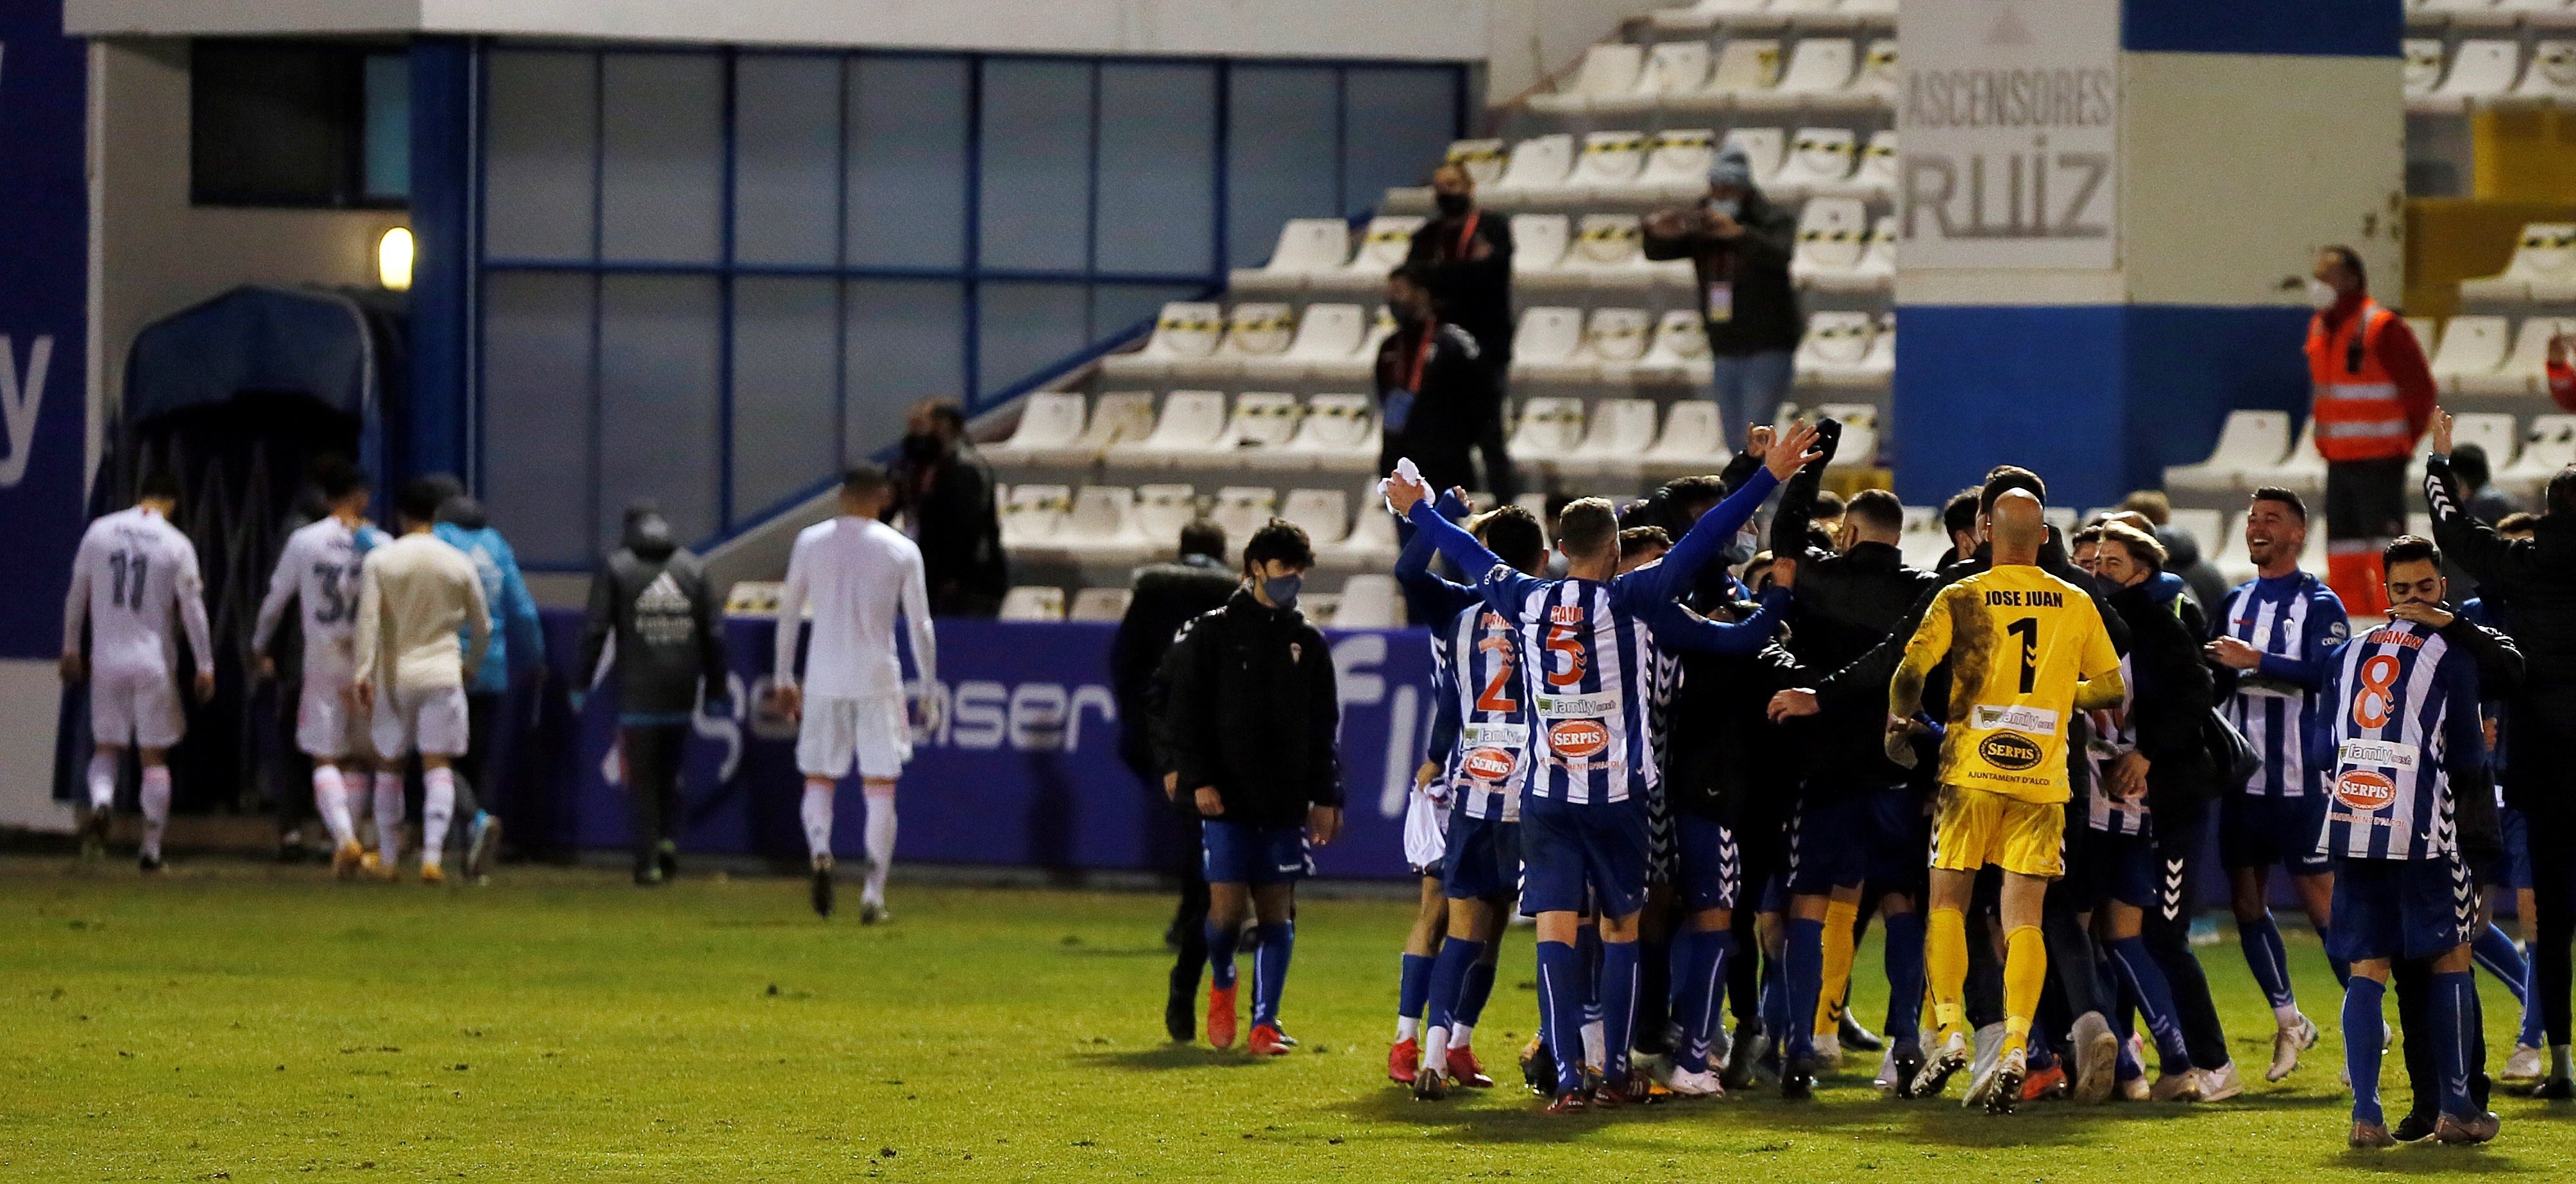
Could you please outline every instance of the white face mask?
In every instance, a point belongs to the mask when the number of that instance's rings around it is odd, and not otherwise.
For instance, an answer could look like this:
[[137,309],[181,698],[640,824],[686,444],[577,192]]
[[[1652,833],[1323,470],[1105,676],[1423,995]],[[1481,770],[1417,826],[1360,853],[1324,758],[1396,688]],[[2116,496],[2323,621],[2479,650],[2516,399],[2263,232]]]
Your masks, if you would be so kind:
[[2336,289],[2320,280],[2311,277],[2306,282],[2307,294],[2313,308],[2320,310],[2328,309],[2335,303],[2339,295]]

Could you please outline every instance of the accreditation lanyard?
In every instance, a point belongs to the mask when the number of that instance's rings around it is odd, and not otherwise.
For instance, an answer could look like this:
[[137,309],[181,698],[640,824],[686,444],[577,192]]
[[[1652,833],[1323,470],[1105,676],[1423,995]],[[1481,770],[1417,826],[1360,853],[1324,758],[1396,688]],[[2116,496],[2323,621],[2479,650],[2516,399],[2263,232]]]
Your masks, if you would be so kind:
[[1424,321],[1422,335],[1404,375],[1403,387],[1407,392],[1419,393],[1423,375],[1439,325],[1435,318]]
[[1481,217],[1481,210],[1470,210],[1464,217],[1454,253],[1455,258],[1466,259]]

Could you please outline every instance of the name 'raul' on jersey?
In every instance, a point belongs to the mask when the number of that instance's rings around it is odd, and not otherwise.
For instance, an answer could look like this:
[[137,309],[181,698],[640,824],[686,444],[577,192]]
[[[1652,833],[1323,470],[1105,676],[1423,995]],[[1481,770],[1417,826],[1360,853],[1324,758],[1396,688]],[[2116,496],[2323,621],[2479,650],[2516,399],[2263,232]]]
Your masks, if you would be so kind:
[[1890,691],[1891,712],[1904,717],[1919,708],[1923,679],[1946,657],[1952,679],[1942,751],[1942,779],[1945,784],[1983,789],[2039,803],[2064,802],[2071,796],[2065,749],[2068,722],[2076,710],[2115,705],[2120,699],[2119,659],[2093,601],[2080,589],[2034,566],[2004,564],[1943,587],[1910,640]]
[[2436,858],[2457,851],[2452,775],[2485,762],[2474,656],[2425,625],[2400,620],[2366,631],[2334,654],[2326,697],[2334,712],[2311,746],[2316,765],[2331,772],[2318,852],[2343,858],[2405,860]]

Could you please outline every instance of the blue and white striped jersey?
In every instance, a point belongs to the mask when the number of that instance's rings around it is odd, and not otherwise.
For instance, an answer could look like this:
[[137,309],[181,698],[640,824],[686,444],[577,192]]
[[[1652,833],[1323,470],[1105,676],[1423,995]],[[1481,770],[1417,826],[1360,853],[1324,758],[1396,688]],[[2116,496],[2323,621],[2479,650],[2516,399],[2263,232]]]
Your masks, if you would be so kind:
[[2332,777],[2318,853],[2351,859],[2427,860],[2458,852],[2451,773],[2484,766],[2475,656],[2452,646],[2429,626],[2394,620],[2353,640],[2334,654],[2327,688],[2332,716],[2319,730],[2314,758]]
[[1478,599],[1462,607],[1432,635],[1435,704],[1441,717],[1434,730],[1437,737],[1451,737],[1441,776],[1467,817],[1518,821],[1519,796],[1531,765],[1529,696],[1521,675],[1516,634],[1508,622]]
[[2130,656],[2122,655],[2119,665],[2125,696],[2117,709],[2087,712],[2089,733],[2084,756],[2092,778],[2087,807],[2087,825],[2093,831],[2133,836],[2145,832],[2150,812],[2145,795],[2128,800],[2113,795],[2107,776],[2119,758],[2137,748],[2136,728],[2130,714],[2136,695],[2136,681]]
[[2338,597],[2313,575],[2295,571],[2286,576],[2252,580],[2229,592],[2214,626],[2218,634],[2247,642],[2264,655],[2257,669],[2243,673],[2233,696],[2222,707],[2262,758],[2261,769],[2240,788],[2253,796],[2296,798],[2323,791],[2321,772],[2309,766],[2305,750],[2307,736],[2318,724],[2319,692],[2327,672],[2325,654],[2349,635],[2345,611]]
[[1412,519],[1461,570],[1483,572],[1477,586],[1486,603],[1519,633],[1521,663],[1535,725],[1529,794],[1575,805],[1617,803],[1648,792],[1660,781],[1660,769],[1651,747],[1651,711],[1662,690],[1664,664],[1646,617],[1687,590],[1703,565],[1718,556],[1777,483],[1765,468],[1709,512],[1659,562],[1607,581],[1532,578],[1500,562],[1468,533],[1441,517],[1427,500],[1413,508]]

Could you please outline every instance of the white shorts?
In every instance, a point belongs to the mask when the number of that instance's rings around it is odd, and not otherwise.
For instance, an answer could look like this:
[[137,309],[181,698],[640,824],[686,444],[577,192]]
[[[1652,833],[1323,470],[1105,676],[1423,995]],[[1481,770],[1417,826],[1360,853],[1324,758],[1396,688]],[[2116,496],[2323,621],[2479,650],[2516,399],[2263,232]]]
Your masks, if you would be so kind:
[[390,687],[379,690],[375,701],[371,732],[377,756],[386,761],[395,761],[410,752],[447,757],[463,756],[468,750],[469,730],[466,694],[461,686],[400,691]]
[[332,759],[369,754],[373,748],[369,726],[355,704],[350,680],[307,675],[302,683],[298,709],[296,736],[299,749],[310,757]]
[[185,733],[185,720],[176,684],[170,673],[154,670],[117,671],[95,669],[90,680],[90,708],[94,742],[103,745],[160,749],[176,745]]
[[1405,856],[1408,866],[1419,875],[1439,876],[1444,866],[1450,815],[1450,804],[1434,802],[1419,790],[1410,793],[1403,833]]
[[809,777],[842,778],[848,774],[854,760],[863,779],[897,779],[912,753],[911,732],[903,699],[897,695],[869,699],[817,698],[804,702],[796,750],[799,771]]

